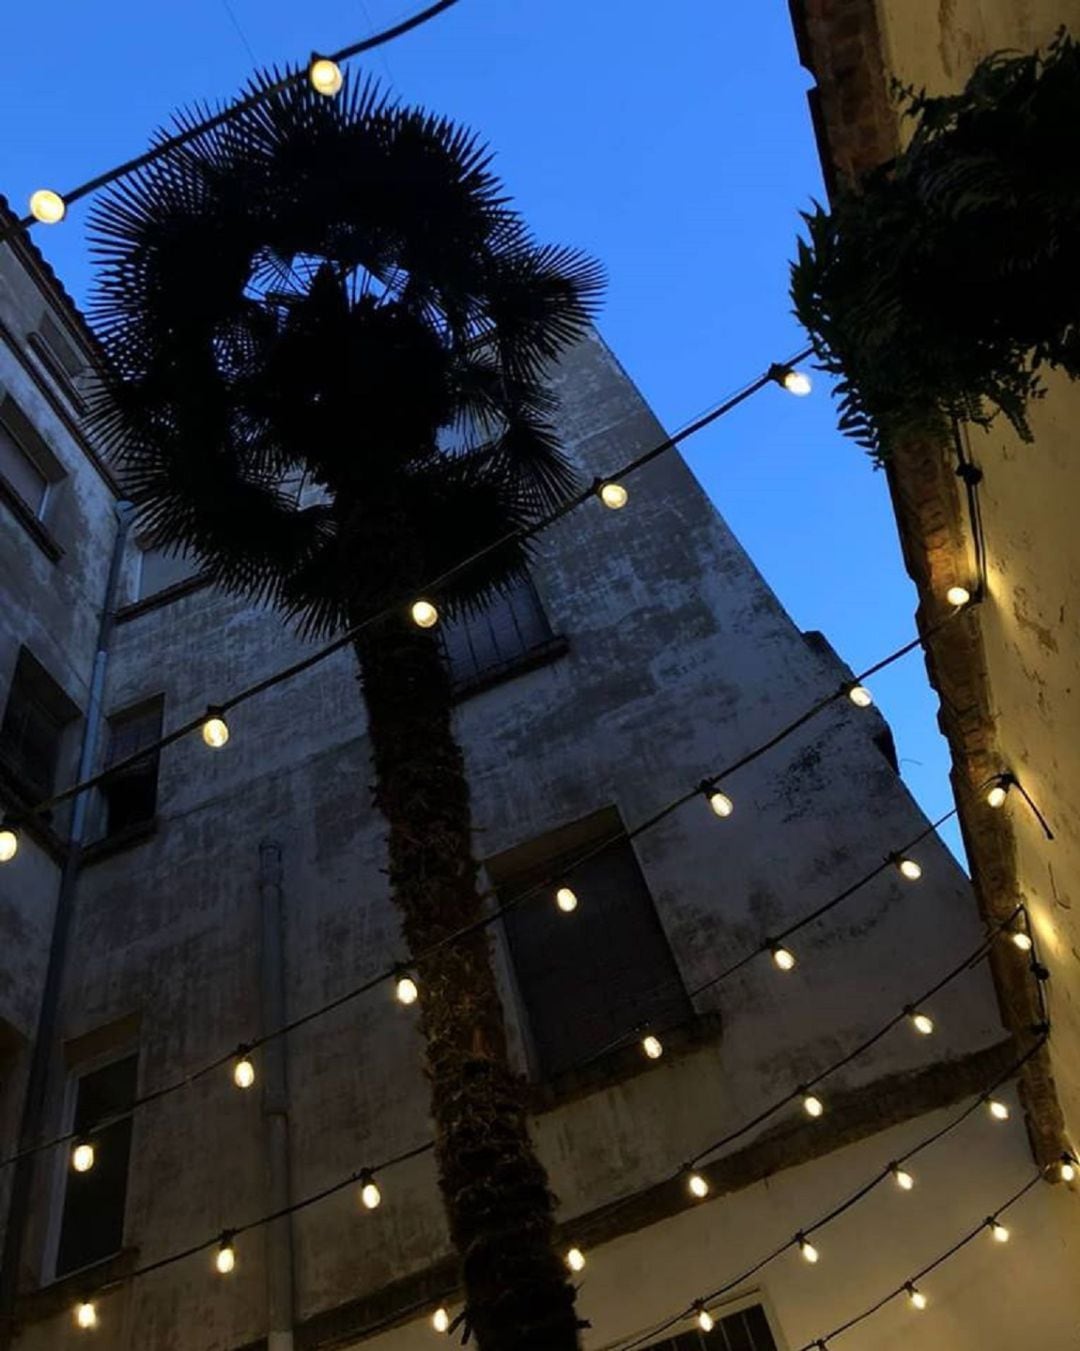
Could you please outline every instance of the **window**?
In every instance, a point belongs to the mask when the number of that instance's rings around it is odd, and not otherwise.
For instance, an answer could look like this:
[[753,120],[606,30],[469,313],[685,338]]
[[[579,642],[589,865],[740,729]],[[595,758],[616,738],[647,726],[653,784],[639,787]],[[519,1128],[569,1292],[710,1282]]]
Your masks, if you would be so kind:
[[524,576],[513,581],[509,590],[498,595],[481,611],[458,618],[446,625],[442,637],[446,656],[455,686],[461,688],[511,670],[554,639],[551,628],[531,578]]
[[20,651],[0,730],[0,760],[18,781],[18,785],[28,798],[35,800],[50,797],[54,790],[66,729],[79,715],[78,709],[24,646]]
[[6,416],[10,399],[0,406],[0,476],[38,520],[43,515],[50,481],[48,475],[16,434]]
[[29,344],[63,393],[67,396],[76,410],[81,413],[85,411],[85,403],[82,396],[82,383],[88,367],[87,361],[51,315],[46,313],[42,318],[37,332],[30,334]]
[[84,1173],[67,1170],[55,1272],[58,1277],[118,1253],[122,1245],[132,1126],[131,1116],[99,1128],[98,1123],[130,1110],[136,1094],[137,1055],[132,1055],[82,1075],[77,1082],[72,1130],[79,1136],[85,1136],[95,1149],[94,1167]]
[[[579,898],[573,913],[562,913],[550,896],[539,895],[508,911],[505,918],[510,953],[530,1033],[533,1057],[540,1076],[546,1078],[628,1042],[643,1023],[663,1031],[687,1021],[693,1011],[629,839],[617,838],[622,828],[617,812],[610,809],[487,864],[504,902],[557,873]],[[583,857],[601,841],[615,839],[590,857]]]
[[199,562],[189,556],[172,552],[163,548],[148,546],[141,550],[138,593],[139,601],[198,575],[200,568]]
[[[156,811],[159,756],[157,751],[152,751],[105,780],[101,787],[105,808],[105,835],[110,836],[153,820]],[[164,700],[159,696],[108,718],[109,737],[105,763],[107,767],[124,760],[157,741],[161,733]]]
[[711,1332],[705,1333],[696,1328],[658,1342],[650,1343],[646,1351],[777,1351],[777,1345],[762,1306],[755,1304],[723,1317],[712,1310],[715,1322]]

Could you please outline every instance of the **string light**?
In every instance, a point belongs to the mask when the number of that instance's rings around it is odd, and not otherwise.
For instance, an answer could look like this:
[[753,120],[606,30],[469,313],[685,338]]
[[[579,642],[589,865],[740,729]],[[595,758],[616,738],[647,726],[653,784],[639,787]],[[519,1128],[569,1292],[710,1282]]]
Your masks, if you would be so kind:
[[992,808],[1000,808],[1006,801],[1009,789],[1012,785],[1013,780],[1011,775],[1001,774],[996,779],[986,794],[987,804]]
[[812,382],[810,376],[796,369],[790,365],[776,364],[769,369],[768,378],[774,380],[788,392],[798,397],[803,397],[809,394],[812,388]]
[[202,724],[201,733],[203,741],[208,747],[216,749],[224,747],[229,739],[229,729],[224,717],[224,709],[218,706],[209,706]]
[[97,1308],[93,1301],[81,1301],[75,1305],[74,1317],[75,1323],[78,1328],[85,1330],[96,1328],[98,1322]]
[[989,1113],[993,1119],[1003,1122],[1009,1118],[1010,1114],[1009,1107],[1002,1101],[998,1099],[992,1098],[987,1103]]
[[433,627],[438,621],[439,616],[436,607],[429,601],[425,599],[419,599],[412,604],[410,613],[415,624],[419,627],[425,629]]
[[820,1098],[813,1093],[803,1092],[802,1101],[802,1105],[805,1112],[812,1118],[820,1118],[824,1112],[824,1105]]
[[326,57],[313,57],[308,69],[308,74],[311,85],[319,93],[328,97],[336,95],[341,89],[343,82],[343,74],[337,63]]
[[414,979],[407,974],[401,974],[397,980],[395,989],[397,1001],[406,1006],[414,1004],[418,998],[418,987]]
[[52,224],[59,223],[64,217],[66,213],[66,204],[63,198],[55,191],[48,189],[37,189],[31,196],[29,200],[29,207],[31,215],[39,222],[45,224]]
[[1076,1179],[1077,1173],[1076,1161],[1070,1153],[1064,1153],[1059,1168],[1059,1178],[1064,1183],[1071,1183]]
[[556,894],[556,902],[559,909],[565,913],[572,913],[577,907],[578,903],[578,899],[574,891],[565,885],[557,889]]
[[995,1241],[1002,1244],[1008,1241],[1010,1237],[1010,1231],[994,1217],[988,1217],[986,1224],[989,1229],[992,1236]]
[[901,1190],[908,1191],[912,1190],[915,1184],[915,1180],[912,1174],[898,1164],[892,1164],[891,1171],[897,1185]]
[[854,683],[846,688],[847,696],[851,703],[860,708],[867,708],[873,705],[873,697],[871,691],[864,685]]
[[655,1060],[660,1058],[663,1053],[663,1045],[659,1038],[655,1035],[650,1033],[643,1038],[641,1043],[643,1051],[648,1058]]
[[5,863],[10,861],[16,856],[19,845],[19,835],[16,827],[10,817],[5,817],[0,824],[0,863]]
[[687,1187],[691,1195],[697,1199],[703,1199],[709,1194],[710,1186],[706,1178],[699,1172],[691,1169],[687,1177]]
[[907,1010],[909,1019],[915,1031],[921,1035],[927,1036],[933,1033],[935,1027],[933,1020],[928,1014],[912,1009]]
[[245,1051],[241,1049],[238,1053],[238,1057],[233,1066],[233,1080],[236,1086],[243,1090],[249,1089],[255,1082],[255,1071],[253,1063]]
[[577,1246],[569,1248],[565,1256],[565,1261],[570,1270],[576,1273],[582,1271],[587,1263],[583,1253]]
[[95,1160],[95,1150],[91,1143],[84,1141],[76,1144],[71,1153],[71,1166],[77,1173],[86,1173],[93,1168]]
[[227,1231],[222,1234],[215,1257],[215,1268],[219,1274],[226,1275],[234,1270],[236,1263],[236,1255],[231,1231]]
[[380,1205],[382,1198],[381,1190],[375,1180],[372,1170],[363,1170],[360,1175],[361,1188],[360,1197],[362,1204],[369,1210],[374,1210]]
[[922,877],[922,866],[912,858],[897,854],[892,856],[890,860],[905,879],[914,882]]
[[805,1235],[800,1233],[796,1237],[798,1245],[801,1255],[805,1261],[811,1264],[817,1264],[820,1255],[818,1249],[806,1239]]
[[1026,953],[1031,951],[1033,946],[1033,942],[1030,934],[1025,930],[1021,929],[1017,929],[1010,934],[1011,941],[1019,950]]
[[714,1319],[705,1307],[703,1303],[699,1302],[695,1307],[695,1315],[697,1324],[701,1331],[705,1333],[711,1332],[714,1327]]
[[946,600],[953,606],[959,609],[968,604],[971,600],[971,593],[968,588],[961,585],[956,585],[949,587],[946,593]]
[[450,1322],[449,1312],[444,1306],[440,1306],[433,1312],[431,1320],[433,1329],[438,1333],[445,1333],[449,1330]]
[[915,1310],[922,1311],[926,1309],[928,1302],[926,1295],[917,1288],[912,1282],[907,1282],[905,1286],[910,1304]]
[[716,816],[723,819],[731,816],[734,809],[734,805],[731,798],[723,792],[717,790],[709,793],[708,798],[709,805]]
[[628,492],[622,484],[614,481],[601,482],[597,491],[601,500],[606,507],[613,510],[623,509],[628,500]]
[[793,969],[796,964],[796,957],[785,945],[773,943],[770,948],[771,955],[773,963],[779,970],[787,972]]

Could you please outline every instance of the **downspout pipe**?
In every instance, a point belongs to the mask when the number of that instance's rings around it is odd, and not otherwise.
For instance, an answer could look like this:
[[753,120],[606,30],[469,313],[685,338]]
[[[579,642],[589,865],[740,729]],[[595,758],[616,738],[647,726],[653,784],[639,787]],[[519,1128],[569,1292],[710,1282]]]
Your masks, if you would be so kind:
[[[42,1137],[48,1085],[58,1021],[68,943],[74,913],[77,882],[92,790],[86,790],[74,799],[65,857],[59,883],[47,965],[20,1124],[18,1149],[21,1153],[33,1147]],[[122,565],[133,513],[132,503],[121,500],[115,504],[117,525],[101,614],[81,743],[77,775],[80,781],[93,775],[103,719],[104,689]],[[20,1157],[14,1168],[0,1267],[0,1351],[8,1351],[14,1339],[14,1316],[36,1156]]]
[[[259,851],[260,965],[260,994],[262,1025],[264,1033],[280,1027],[286,1022],[282,851],[276,840],[262,840]],[[262,1109],[268,1166],[270,1213],[286,1210],[291,1202],[286,1037],[276,1037],[265,1043],[262,1049]],[[294,1351],[294,1271],[292,1221],[290,1215],[282,1215],[266,1227],[266,1268],[268,1324],[267,1351]]]

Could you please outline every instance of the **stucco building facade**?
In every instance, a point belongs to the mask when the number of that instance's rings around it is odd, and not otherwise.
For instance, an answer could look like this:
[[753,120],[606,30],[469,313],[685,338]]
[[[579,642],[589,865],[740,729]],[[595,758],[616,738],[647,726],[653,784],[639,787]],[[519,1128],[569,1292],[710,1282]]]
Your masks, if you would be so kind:
[[[740,760],[852,677],[825,641],[794,626],[675,452],[630,478],[622,511],[591,501],[539,538],[530,586],[445,638],[460,688],[456,724],[467,758],[478,847],[496,903],[545,878],[539,894],[494,920],[489,929],[517,1065],[533,1087],[535,1139],[560,1201],[560,1242],[585,1253],[579,1297],[584,1346],[800,1348],[845,1322],[981,1224],[1038,1171],[1009,1071],[1039,1033],[1004,1025],[982,951],[988,930],[961,871],[904,790],[881,716],[842,697],[720,783],[734,810],[720,818],[695,786]],[[315,1014],[407,958],[387,890],[354,662],[343,650],[235,709],[220,751],[189,734],[32,828],[0,875],[3,1198],[23,1189],[7,1225],[8,1341],[22,1351],[95,1345],[127,1351],[437,1346],[432,1311],[459,1312],[455,1270],[429,1152],[379,1168],[429,1138],[421,1042],[389,979]],[[276,615],[222,596],[126,526],[117,488],[80,433],[74,381],[33,358],[46,313],[92,366],[82,323],[34,249],[8,245],[0,256],[3,382],[12,467],[3,496],[0,678],[6,707],[41,709],[53,757],[10,732],[9,811],[126,755],[309,652]],[[849,1343],[884,1349],[910,1346],[913,1317],[929,1351],[1068,1345],[1080,1318],[1080,1219],[1070,1187],[1038,1181],[1008,1215],[1009,1250],[985,1232],[927,1279],[924,1314],[894,1300]],[[594,336],[555,372],[565,443],[586,479],[606,476],[664,434],[610,351]],[[887,1179],[814,1235],[815,1264],[793,1246],[743,1280],[738,1277],[946,1126],[910,1163],[911,1192]],[[316,1016],[251,1052],[255,1085],[234,1086],[232,1051],[310,1012]],[[782,971],[766,952],[727,970],[834,899],[838,903],[785,939],[797,965]],[[708,1306],[716,1325],[707,1335],[686,1318],[650,1339],[649,1329],[727,1284]],[[73,1130],[97,1145],[93,1170],[73,1173],[70,1140],[36,1148]],[[1030,958],[1002,933],[993,948],[1027,982]],[[935,1031],[920,1036],[903,1010],[940,983],[925,1007]],[[365,1209],[352,1176],[374,1167],[382,1204]],[[214,1270],[215,1239],[236,1230],[234,1271]],[[576,910],[560,912],[549,884],[561,876],[579,896]],[[922,878],[906,880],[886,859],[909,846]],[[25,1107],[38,1028],[40,1114]],[[698,1159],[710,1193],[692,1198],[683,1164]],[[690,799],[647,831],[636,827],[688,791]],[[664,1053],[653,1061],[640,1048],[646,1031],[660,1031]],[[56,1015],[42,1020],[51,952]],[[612,844],[576,869],[572,859],[602,839]],[[53,475],[40,499],[25,465]],[[95,1327],[76,1326],[78,1304],[93,1303]],[[997,1121],[982,1098],[993,1091],[1010,1115]],[[804,1111],[801,1086],[821,1099],[819,1118]],[[58,911],[67,953],[56,961]]]

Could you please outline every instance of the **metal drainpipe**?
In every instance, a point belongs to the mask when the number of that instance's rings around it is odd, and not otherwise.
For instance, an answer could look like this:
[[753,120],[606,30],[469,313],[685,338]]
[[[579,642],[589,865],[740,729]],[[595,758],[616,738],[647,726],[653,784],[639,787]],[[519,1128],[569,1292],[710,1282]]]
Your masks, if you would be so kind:
[[[43,1120],[70,932],[88,810],[92,794],[91,789],[75,797],[58,891],[48,960],[19,1131],[19,1151],[30,1149],[43,1136]],[[132,504],[122,500],[115,504],[117,524],[98,633],[77,772],[78,781],[90,776],[94,768],[103,714],[104,685],[121,568],[132,515]],[[0,1265],[0,1350],[7,1351],[14,1339],[14,1313],[36,1155],[20,1158],[15,1166]]]
[[[261,965],[260,980],[262,1027],[267,1032],[282,1026],[286,1020],[285,1001],[284,918],[281,849],[276,841],[263,840],[259,848],[260,941]],[[286,1209],[291,1201],[289,1154],[288,1089],[285,1038],[277,1037],[262,1047],[262,1103],[269,1168],[270,1212]],[[267,1351],[293,1351],[294,1278],[291,1216],[285,1215],[268,1225],[266,1240],[266,1270],[268,1325]]]

